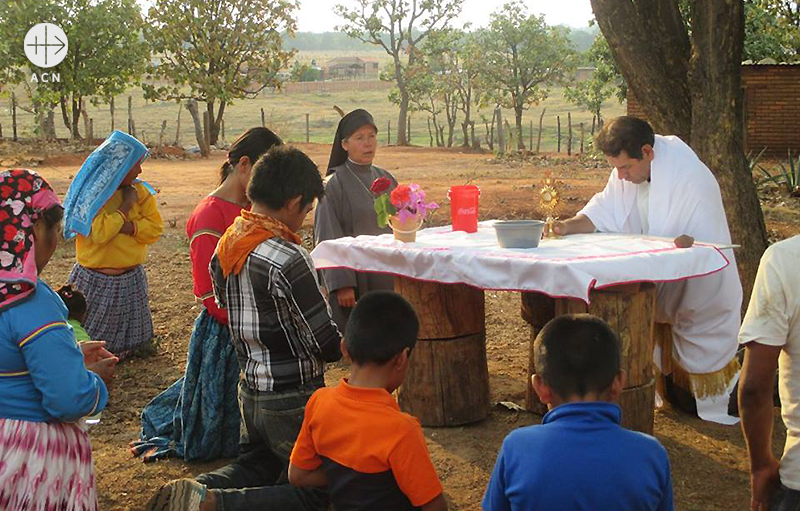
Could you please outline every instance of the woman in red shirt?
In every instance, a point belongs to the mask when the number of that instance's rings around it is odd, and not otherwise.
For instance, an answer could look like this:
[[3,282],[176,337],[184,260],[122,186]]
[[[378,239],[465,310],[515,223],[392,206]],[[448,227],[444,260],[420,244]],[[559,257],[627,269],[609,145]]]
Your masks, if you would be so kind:
[[171,456],[178,456],[187,460],[208,460],[220,457],[233,457],[238,454],[240,417],[237,396],[239,366],[236,354],[229,340],[228,320],[226,311],[217,307],[213,293],[209,265],[219,239],[242,210],[250,207],[246,195],[246,189],[252,167],[258,159],[272,147],[282,143],[279,137],[267,128],[259,127],[249,129],[234,142],[220,170],[220,186],[198,204],[187,223],[187,232],[190,242],[194,295],[203,306],[203,310],[197,318],[190,343],[185,376],[152,400],[145,408],[142,414],[141,440],[131,444],[134,455],[144,455],[144,462]]

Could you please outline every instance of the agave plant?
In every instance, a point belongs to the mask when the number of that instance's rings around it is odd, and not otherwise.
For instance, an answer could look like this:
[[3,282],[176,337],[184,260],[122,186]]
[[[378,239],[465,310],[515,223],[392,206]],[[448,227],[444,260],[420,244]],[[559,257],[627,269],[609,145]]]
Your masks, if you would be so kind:
[[790,196],[800,196],[800,153],[795,160],[790,149],[788,152],[788,157],[786,162],[779,162],[780,173],[772,174],[757,163],[764,151],[763,149],[755,159],[750,160],[751,171],[755,166],[766,176],[758,182],[759,184],[770,181],[782,185]]

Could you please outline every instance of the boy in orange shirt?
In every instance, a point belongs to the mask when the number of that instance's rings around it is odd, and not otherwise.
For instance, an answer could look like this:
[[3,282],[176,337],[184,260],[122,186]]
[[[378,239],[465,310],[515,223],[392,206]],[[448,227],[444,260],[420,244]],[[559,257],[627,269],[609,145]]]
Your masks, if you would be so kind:
[[327,486],[334,506],[339,511],[362,509],[443,511],[447,509],[442,487],[431,461],[419,421],[414,417],[401,411],[391,393],[401,385],[406,375],[411,351],[415,345],[419,327],[417,316],[411,304],[395,292],[377,291],[365,294],[357,303],[350,316],[345,338],[341,344],[342,354],[351,360],[351,374],[336,386],[316,390],[306,405],[304,421],[291,455],[289,481],[296,486]]

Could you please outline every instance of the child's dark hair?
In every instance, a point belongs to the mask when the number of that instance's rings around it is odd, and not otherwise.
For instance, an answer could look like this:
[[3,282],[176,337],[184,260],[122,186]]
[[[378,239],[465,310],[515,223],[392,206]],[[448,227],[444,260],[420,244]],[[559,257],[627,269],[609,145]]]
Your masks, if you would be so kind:
[[265,127],[255,127],[249,129],[241,135],[237,139],[230,147],[227,160],[223,163],[220,169],[220,184],[223,183],[233,170],[235,166],[243,156],[248,156],[251,166],[265,153],[274,146],[283,144],[281,140],[275,133]]
[[76,289],[73,289],[71,285],[65,285],[58,289],[57,293],[65,304],[69,312],[68,317],[77,321],[82,322],[85,316],[87,309],[87,303],[83,294]]
[[301,196],[300,206],[304,207],[324,195],[324,185],[317,166],[308,156],[298,149],[287,146],[276,146],[271,149],[258,160],[253,167],[250,181],[247,188],[247,197],[251,202],[263,205],[275,210],[280,210],[291,198]]
[[419,322],[413,306],[404,298],[396,293],[388,291],[374,291],[366,294],[359,299],[351,313],[346,327],[345,344],[351,360],[356,364],[363,365],[371,363],[384,364],[407,348],[411,349],[415,346],[419,330]]
[[617,336],[602,319],[588,314],[561,315],[547,323],[537,336],[534,343],[534,359],[536,372],[559,397],[566,399],[572,396],[584,396],[592,392],[600,394],[609,388],[620,369],[620,345]]
[[595,147],[603,152],[606,156],[617,157],[624,150],[630,158],[639,160],[643,159],[642,146],[647,145],[654,146],[655,138],[653,130],[649,123],[641,119],[630,116],[620,116],[605,124],[596,136],[594,141]]

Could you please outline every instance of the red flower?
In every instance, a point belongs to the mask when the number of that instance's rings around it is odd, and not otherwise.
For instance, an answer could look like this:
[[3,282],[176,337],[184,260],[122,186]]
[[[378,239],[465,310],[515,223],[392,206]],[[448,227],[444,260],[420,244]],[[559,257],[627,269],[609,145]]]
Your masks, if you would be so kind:
[[3,185],[0,189],[0,196],[2,196],[2,198],[9,198],[13,194],[14,190],[11,186]]
[[9,217],[9,216],[8,212],[4,210],[0,210],[0,222],[6,221]]
[[393,205],[397,206],[402,204],[410,200],[410,195],[411,191],[408,185],[400,185],[393,190],[390,197]]
[[391,180],[385,177],[382,177],[375,179],[370,188],[370,191],[377,195],[382,193],[386,191],[392,184]]

